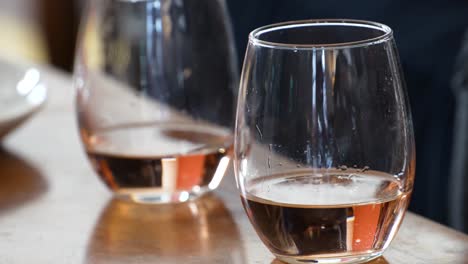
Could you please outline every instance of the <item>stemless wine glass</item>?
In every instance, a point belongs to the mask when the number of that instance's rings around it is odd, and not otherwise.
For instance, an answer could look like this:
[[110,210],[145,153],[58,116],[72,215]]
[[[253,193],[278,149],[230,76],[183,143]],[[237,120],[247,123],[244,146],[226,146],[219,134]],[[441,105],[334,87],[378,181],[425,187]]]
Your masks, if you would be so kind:
[[380,256],[394,237],[408,204],[413,185],[415,156],[411,116],[396,48],[391,29],[379,23],[351,20],[311,20],[281,23],[260,28],[250,34],[243,70],[238,101],[235,140],[235,173],[243,204],[249,218],[260,238],[277,258],[289,263],[358,263]]
[[90,160],[103,181],[120,196],[139,202],[157,203],[182,202],[198,196],[218,186],[230,161],[230,150],[233,143],[234,111],[237,88],[237,75],[229,21],[223,0],[91,0],[83,22],[77,51],[74,82],[77,89],[76,108],[81,137]]

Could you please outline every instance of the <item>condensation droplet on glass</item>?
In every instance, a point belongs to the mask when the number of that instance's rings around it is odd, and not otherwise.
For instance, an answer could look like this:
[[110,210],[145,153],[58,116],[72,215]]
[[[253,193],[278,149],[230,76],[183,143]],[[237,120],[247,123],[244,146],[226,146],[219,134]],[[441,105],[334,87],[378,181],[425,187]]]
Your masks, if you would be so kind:
[[192,75],[192,69],[190,68],[185,68],[183,71],[184,80],[185,79],[189,79]]
[[261,139],[263,139],[263,135],[258,125],[256,125],[256,128],[259,135]]

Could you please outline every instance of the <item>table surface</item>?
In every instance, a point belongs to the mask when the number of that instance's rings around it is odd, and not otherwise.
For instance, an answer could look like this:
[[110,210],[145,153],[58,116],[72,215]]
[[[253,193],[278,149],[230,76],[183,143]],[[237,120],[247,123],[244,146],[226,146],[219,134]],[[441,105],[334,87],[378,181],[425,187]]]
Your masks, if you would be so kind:
[[[132,204],[114,199],[95,174],[87,161],[79,141],[73,110],[73,95],[70,76],[47,67],[40,66],[50,93],[47,105],[27,123],[5,139],[0,150],[0,263],[61,263],[265,263],[280,264],[259,240],[244,213],[236,191],[232,174],[226,176],[220,188],[214,193],[195,202],[168,206],[149,206]],[[396,238],[384,256],[370,263],[468,263],[468,236],[408,212]]]

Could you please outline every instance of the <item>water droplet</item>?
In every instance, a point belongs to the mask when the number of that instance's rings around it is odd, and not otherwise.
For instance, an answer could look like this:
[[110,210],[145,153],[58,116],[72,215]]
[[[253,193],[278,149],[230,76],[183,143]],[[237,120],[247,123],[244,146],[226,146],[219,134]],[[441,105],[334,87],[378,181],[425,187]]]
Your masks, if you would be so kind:
[[263,139],[263,135],[258,125],[256,125],[256,128],[259,135],[261,139]]
[[355,164],[354,163],[353,168],[357,168],[357,165]]
[[347,170],[349,168],[345,165],[341,165],[340,167],[339,165],[339,169],[343,171]]

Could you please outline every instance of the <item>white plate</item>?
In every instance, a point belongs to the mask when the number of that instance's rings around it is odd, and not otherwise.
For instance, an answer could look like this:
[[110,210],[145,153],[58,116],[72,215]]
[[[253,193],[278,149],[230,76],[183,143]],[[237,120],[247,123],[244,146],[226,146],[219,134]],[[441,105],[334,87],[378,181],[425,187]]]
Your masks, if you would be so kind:
[[47,89],[43,82],[41,74],[36,68],[32,67],[18,66],[4,60],[0,60],[0,139],[17,127],[40,108],[43,103],[45,102],[47,94]]

